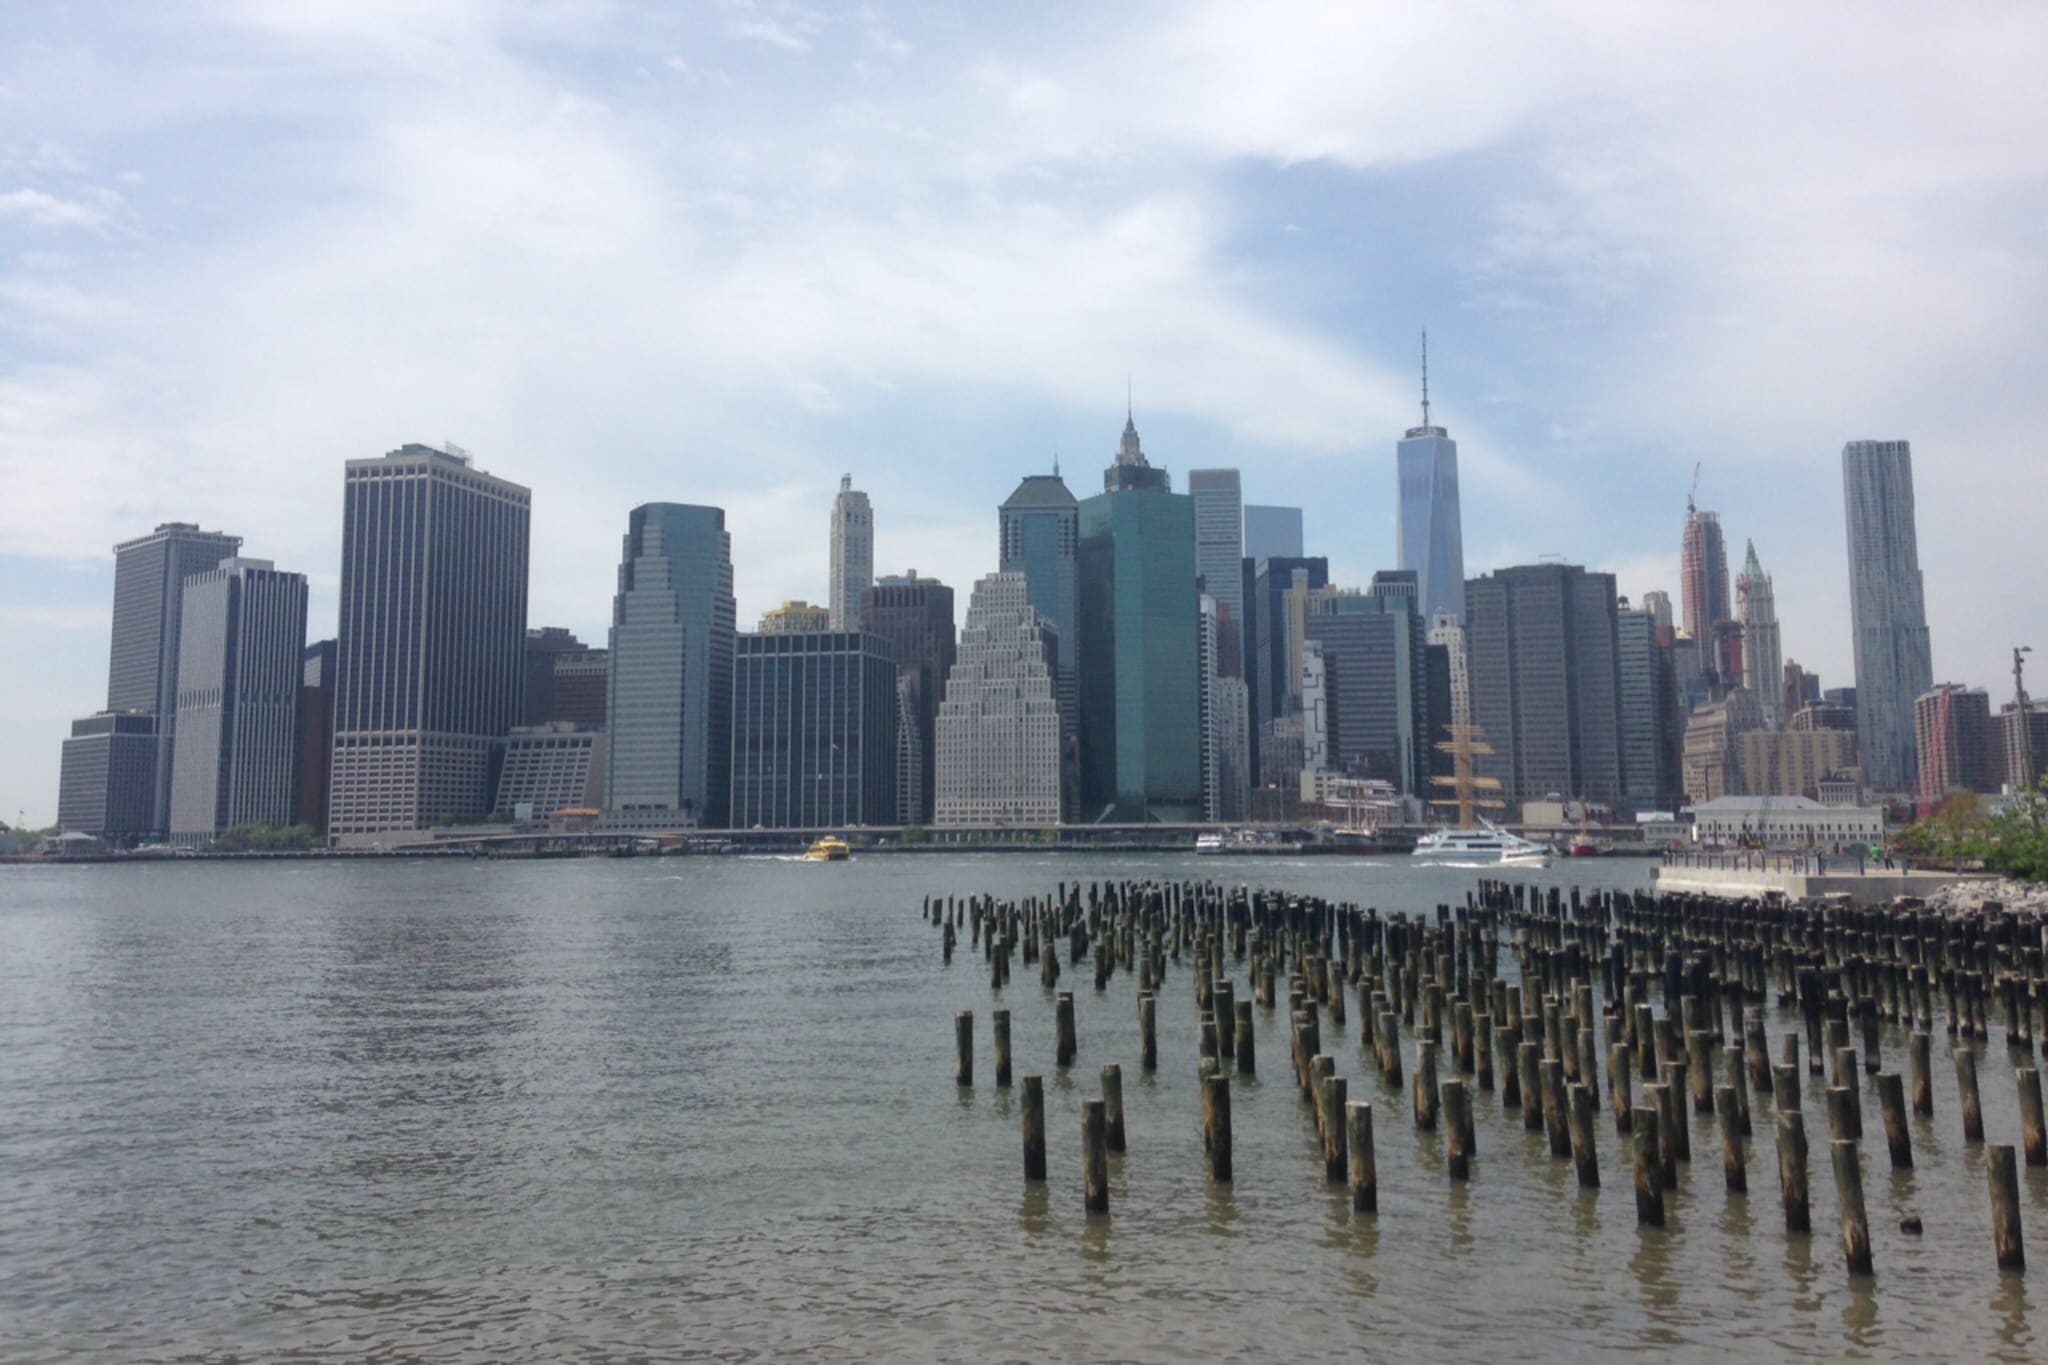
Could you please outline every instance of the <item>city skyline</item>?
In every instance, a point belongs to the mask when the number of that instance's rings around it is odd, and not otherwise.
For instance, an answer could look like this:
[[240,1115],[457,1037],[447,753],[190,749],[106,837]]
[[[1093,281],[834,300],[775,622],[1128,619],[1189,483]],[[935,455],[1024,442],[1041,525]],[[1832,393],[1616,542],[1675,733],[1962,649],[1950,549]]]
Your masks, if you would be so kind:
[[[340,557],[335,470],[405,440],[451,434],[535,493],[532,620],[603,638],[618,517],[651,498],[727,508],[742,618],[825,589],[816,538],[837,474],[850,470],[883,512],[876,563],[919,566],[962,591],[988,570],[986,511],[1063,451],[1080,494],[1111,451],[1127,372],[1155,459],[1173,470],[1238,467],[1246,502],[1305,507],[1308,548],[1348,585],[1395,564],[1391,444],[1413,416],[1413,335],[1431,328],[1433,400],[1460,447],[1467,577],[1557,553],[1615,575],[1624,596],[1677,588],[1676,531],[1694,461],[1706,461],[1700,501],[1767,550],[1784,637],[1830,687],[1852,674],[1837,457],[1845,440],[1911,439],[1922,455],[1918,521],[1937,676],[1997,689],[2007,651],[2048,618],[2048,588],[2025,570],[2026,505],[1996,490],[2034,474],[2038,216],[2041,117],[2018,61],[2045,20],[2024,10],[1897,16],[1841,47],[1842,11],[1764,12],[1702,37],[1672,9],[1573,23],[1518,13],[1478,51],[1453,12],[1376,28],[1344,14],[1277,26],[1215,7],[1096,16],[1044,37],[1007,15],[953,27],[885,11],[842,19],[745,6],[666,22],[478,3],[456,12],[369,7],[205,14],[177,33],[100,12],[17,9],[0,22],[21,62],[1,73],[23,131],[0,161],[0,229],[10,244],[0,426],[0,619],[44,669],[0,674],[0,817],[49,821],[60,737],[104,682],[110,544],[177,520],[242,535],[247,552],[308,575],[310,634],[331,634]],[[1430,52],[1457,52],[1487,100],[1417,120]],[[1871,115],[1854,91],[1877,73],[1930,92],[1931,107]],[[1288,103],[1238,97],[1276,52],[1300,71]],[[243,76],[201,96],[171,74],[225,57]],[[738,129],[717,157],[674,136],[704,116]],[[1686,67],[1612,60],[1625,37],[1632,51],[1687,51]],[[863,108],[814,150],[822,111]],[[1214,121],[1220,107],[1266,111],[1241,127]]]

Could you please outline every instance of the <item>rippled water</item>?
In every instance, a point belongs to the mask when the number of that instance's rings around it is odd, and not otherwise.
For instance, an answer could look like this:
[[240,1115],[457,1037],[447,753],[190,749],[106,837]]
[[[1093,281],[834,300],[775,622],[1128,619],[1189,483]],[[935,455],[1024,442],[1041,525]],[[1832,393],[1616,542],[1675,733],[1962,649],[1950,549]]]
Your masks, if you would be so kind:
[[[949,970],[916,906],[921,893],[1043,894],[1062,878],[1217,876],[1418,911],[1462,896],[1476,874],[1382,861],[918,856],[815,865],[764,860],[274,864],[0,869],[0,1360],[854,1358],[1585,1356],[1637,1351],[1952,1359],[2043,1355],[2028,1279],[1994,1270],[1982,1149],[1963,1146],[1953,1076],[1937,1037],[1936,1116],[1912,1123],[1918,1170],[1892,1175],[1869,1087],[1863,1162],[1878,1277],[1853,1285],[1842,1268],[1819,1091],[1808,1092],[1815,1237],[1784,1233],[1766,1105],[1746,1201],[1725,1196],[1711,1121],[1701,1123],[1664,1231],[1638,1231],[1626,1158],[1602,1107],[1600,1192],[1589,1192],[1493,1095],[1475,1094],[1479,1158],[1469,1186],[1447,1182],[1439,1134],[1419,1134],[1349,1033],[1325,1023],[1324,1044],[1377,1115],[1380,1215],[1354,1218],[1344,1188],[1325,1186],[1314,1127],[1286,1075],[1286,1044],[1271,1012],[1257,1013],[1264,1079],[1237,1085],[1234,1186],[1208,1182],[1199,1133],[1193,990],[1177,970],[1160,997],[1161,1069],[1140,1074],[1131,977],[1099,995],[1073,973],[1082,1057],[1070,1077],[1054,1072],[1051,999],[1023,969],[1007,990],[1019,1070],[1047,1073],[1051,1182],[1023,1185],[1015,1099],[990,1085],[987,971],[965,946]],[[1078,1102],[1109,1060],[1124,1064],[1130,1151],[1112,1160],[1113,1215],[1090,1221],[1081,1210]],[[2017,1142],[2017,1101],[2000,1032],[1980,1062],[1989,1137]],[[2024,1169],[2022,1204],[2039,1274],[2048,1273],[2048,1177]],[[955,1088],[952,1014],[976,1009],[982,1086]],[[1632,884],[1640,866],[1613,862],[1533,875]],[[1904,1035],[1886,1030],[1886,1062],[1903,1062]],[[1897,1231],[1907,1211],[1925,1219],[1922,1238]]]

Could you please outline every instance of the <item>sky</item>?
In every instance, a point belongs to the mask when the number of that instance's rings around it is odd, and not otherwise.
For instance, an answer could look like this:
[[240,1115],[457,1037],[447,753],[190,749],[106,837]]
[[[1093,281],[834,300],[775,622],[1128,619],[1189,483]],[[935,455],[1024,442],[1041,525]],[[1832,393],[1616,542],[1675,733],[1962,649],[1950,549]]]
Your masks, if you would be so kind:
[[62,735],[104,702],[114,543],[175,519],[243,535],[245,553],[309,575],[314,638],[333,634],[343,463],[415,441],[461,443],[483,468],[533,488],[530,619],[603,641],[628,508],[661,499],[727,508],[742,626],[785,598],[824,599],[828,512],[842,472],[874,499],[878,571],[936,574],[962,594],[996,563],[995,508],[1024,473],[1059,467],[1085,497],[1114,453],[1128,386],[1148,456],[1169,469],[1240,467],[1247,501],[1304,506],[1310,549],[1353,585],[1394,562],[1394,442],[1418,419],[1418,334],[1429,329],[1432,414],[1459,441],[1468,574],[1551,555],[1617,573],[1621,593],[1673,592],[1688,488],[1721,517],[1737,567],[1751,538],[1774,581],[1785,654],[1837,686],[1852,680],[1839,451],[1852,438],[1910,439],[1936,676],[2008,692],[2010,647],[2048,641],[2048,581],[2040,550],[2048,429],[2048,8],[2030,4],[1051,4],[1026,6],[613,3],[609,0],[15,0],[0,11],[0,820],[52,821]]

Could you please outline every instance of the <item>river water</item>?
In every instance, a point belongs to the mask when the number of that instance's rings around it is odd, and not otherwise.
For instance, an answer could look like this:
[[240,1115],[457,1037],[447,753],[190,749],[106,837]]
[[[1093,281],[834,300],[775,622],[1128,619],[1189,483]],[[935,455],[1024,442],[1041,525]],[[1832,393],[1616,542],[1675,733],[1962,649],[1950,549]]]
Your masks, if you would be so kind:
[[[992,1085],[987,971],[965,943],[949,969],[917,907],[922,893],[1046,894],[1060,879],[1216,877],[1416,911],[1462,897],[1479,873],[1381,860],[916,855],[823,865],[759,859],[469,863],[376,861],[0,868],[0,1360],[853,1359],[1594,1357],[1630,1353],[2042,1359],[2037,1286],[1994,1269],[1983,1150],[1962,1144],[1953,1072],[1938,1035],[1934,1118],[1912,1122],[1918,1169],[1891,1174],[1869,1085],[1863,1160],[1877,1278],[1853,1284],[1842,1267],[1820,1092],[1808,1093],[1815,1236],[1788,1238],[1778,1206],[1768,1105],[1761,1097],[1748,1200],[1725,1195],[1711,1121],[1701,1123],[1663,1230],[1637,1229],[1628,1161],[1603,1104],[1597,1193],[1489,1094],[1475,1093],[1478,1159],[1468,1186],[1446,1180],[1440,1134],[1420,1134],[1349,1032],[1325,1022],[1324,1045],[1377,1116],[1380,1214],[1354,1218],[1344,1188],[1325,1185],[1313,1125],[1287,1078],[1283,1028],[1257,1012],[1263,1078],[1235,1086],[1235,1184],[1210,1184],[1200,1141],[1193,992],[1180,968],[1160,995],[1161,1068],[1139,1073],[1133,979],[1120,974],[1104,994],[1073,972],[1082,1055],[1070,1075],[1054,1071],[1051,998],[1022,967],[1007,989],[1019,1069],[1047,1074],[1050,1182],[1022,1183],[1016,1098]],[[1083,1215],[1078,1110],[1105,1060],[1123,1063],[1130,1150],[1112,1161],[1112,1215]],[[1997,1029],[1980,1065],[1990,1139],[2017,1142],[2017,1102]],[[2022,1204],[2039,1274],[2048,1273],[2048,1177],[2024,1169]],[[954,1010],[977,1011],[978,1087],[953,1084]],[[1642,865],[1611,861],[1525,877],[1634,886]],[[1903,1065],[1905,1036],[1886,1030],[1886,1063]]]

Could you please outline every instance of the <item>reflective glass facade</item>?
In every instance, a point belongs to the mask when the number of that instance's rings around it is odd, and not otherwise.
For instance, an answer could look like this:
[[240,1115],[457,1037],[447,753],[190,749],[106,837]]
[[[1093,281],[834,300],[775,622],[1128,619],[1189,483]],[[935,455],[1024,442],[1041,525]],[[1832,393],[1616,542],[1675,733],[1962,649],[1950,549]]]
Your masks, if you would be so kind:
[[731,816],[734,828],[822,829],[894,824],[898,701],[896,660],[886,640],[853,631],[737,636],[733,678]]
[[1398,567],[1417,574],[1422,618],[1426,621],[1441,611],[1464,619],[1465,606],[1457,447],[1443,427],[1427,425],[1409,429],[1397,448],[1398,491],[1397,554]]

